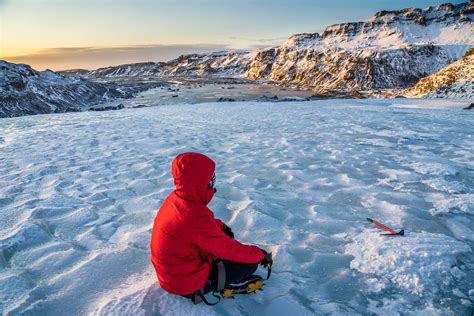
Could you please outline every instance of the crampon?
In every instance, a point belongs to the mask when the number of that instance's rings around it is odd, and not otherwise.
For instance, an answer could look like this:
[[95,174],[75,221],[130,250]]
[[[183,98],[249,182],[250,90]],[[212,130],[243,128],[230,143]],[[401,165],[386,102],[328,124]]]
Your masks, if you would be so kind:
[[245,280],[237,284],[229,284],[225,289],[220,292],[220,295],[224,298],[234,298],[234,295],[239,294],[246,294],[255,293],[260,290],[263,290],[263,278],[258,275],[251,275]]

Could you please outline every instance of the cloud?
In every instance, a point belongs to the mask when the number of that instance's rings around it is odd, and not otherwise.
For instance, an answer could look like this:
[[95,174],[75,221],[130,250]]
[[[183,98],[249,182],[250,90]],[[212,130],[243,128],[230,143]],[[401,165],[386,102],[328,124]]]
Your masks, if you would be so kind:
[[281,45],[283,42],[287,40],[287,37],[264,38],[262,38],[258,39],[242,37],[233,36],[228,38],[233,42],[239,42],[246,43],[249,48],[265,48],[265,47]]
[[48,68],[54,70],[79,69],[94,69],[102,67],[131,63],[153,61],[167,61],[175,58],[183,54],[196,53],[204,53],[231,49],[225,44],[195,45],[145,45],[114,47],[68,47],[44,49],[32,54],[21,56],[1,57],[10,62],[27,64],[38,70],[43,70]]
[[232,36],[233,37],[228,37],[232,40],[239,40],[253,42],[259,42],[263,43],[274,42],[279,42],[283,41],[287,39],[287,37],[266,38],[261,38],[259,39],[242,37]]

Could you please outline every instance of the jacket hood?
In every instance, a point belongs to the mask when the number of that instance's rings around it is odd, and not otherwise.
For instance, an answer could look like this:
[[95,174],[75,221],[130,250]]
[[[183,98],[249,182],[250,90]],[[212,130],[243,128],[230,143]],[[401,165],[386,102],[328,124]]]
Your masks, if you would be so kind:
[[175,192],[178,196],[186,200],[194,201],[206,205],[210,202],[214,193],[213,189],[209,190],[208,185],[215,171],[215,163],[208,157],[202,154],[190,152],[178,155],[172,162],[172,173],[174,180],[175,188],[176,186]]

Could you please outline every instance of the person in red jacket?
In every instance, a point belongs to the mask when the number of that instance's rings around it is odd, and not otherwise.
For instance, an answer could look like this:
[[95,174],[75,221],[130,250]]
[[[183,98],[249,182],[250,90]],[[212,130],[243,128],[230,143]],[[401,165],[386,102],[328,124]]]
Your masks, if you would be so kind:
[[[174,180],[175,189],[165,200],[159,210],[154,222],[151,239],[151,260],[155,269],[161,287],[169,293],[190,297],[199,292],[205,294],[220,287],[224,277],[226,286],[244,280],[255,272],[259,263],[265,265],[269,264],[268,253],[256,246],[246,245],[235,240],[232,230],[220,220],[215,218],[213,213],[207,206],[216,191],[215,186],[215,163],[207,156],[197,153],[184,153],[179,155],[173,160],[171,169]],[[226,272],[223,278],[221,269]]]

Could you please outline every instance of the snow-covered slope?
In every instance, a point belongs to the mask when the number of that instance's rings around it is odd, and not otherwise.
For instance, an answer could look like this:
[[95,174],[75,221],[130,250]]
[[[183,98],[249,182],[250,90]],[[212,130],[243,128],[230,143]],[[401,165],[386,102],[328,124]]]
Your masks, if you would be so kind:
[[0,60],[0,117],[8,117],[33,114],[50,113],[56,113],[74,111],[80,111],[86,109],[91,105],[111,100],[120,97],[126,97],[127,94],[118,89],[108,87],[98,83],[92,82],[82,78],[68,76],[64,76],[50,70],[42,71],[41,72],[33,70],[30,66],[22,64],[14,64]]
[[253,54],[248,52],[241,52],[233,51],[231,52],[219,52],[207,54],[190,54],[181,56],[168,62],[161,62],[155,63],[151,62],[131,64],[101,68],[89,72],[80,74],[88,78],[110,78],[127,76],[140,77],[155,77],[166,76],[189,77],[223,76],[228,77],[241,76],[252,60]]
[[407,93],[408,96],[419,96],[433,98],[474,98],[474,48],[470,48],[466,53],[464,57],[457,61],[447,66],[436,73],[422,79],[411,89]]
[[447,4],[422,10],[413,8],[395,11],[385,11],[379,12],[367,22],[344,23],[328,26],[322,34],[300,34],[290,37],[282,46],[260,51],[246,72],[247,76],[257,79],[268,79],[281,83],[295,84],[322,89],[334,89],[338,90],[404,88],[413,86],[419,79],[433,73],[460,58],[470,46],[474,44],[474,25],[471,19],[474,8],[474,4],[463,3],[458,5]]
[[[112,315],[399,315],[470,315],[474,301],[474,191],[473,112],[460,110],[464,103],[446,100],[332,100],[280,103],[220,103],[166,106],[99,113],[88,112],[15,118],[0,120],[0,314],[5,315]],[[200,151],[212,157],[217,163],[217,193],[210,205],[215,214],[232,227],[238,239],[273,251],[275,262],[272,275],[262,293],[223,301],[214,307],[193,304],[184,298],[170,295],[160,289],[150,262],[149,243],[152,222],[158,208],[173,187],[170,165],[173,156],[185,151]],[[371,217],[397,229],[405,228],[406,237],[380,237],[378,231],[367,225],[365,217]]]
[[382,11],[378,12],[366,22],[356,22],[337,24],[327,27],[322,34],[304,34],[291,36],[283,46],[290,48],[294,46],[312,48],[344,48],[348,49],[361,48],[388,49],[402,48],[413,45],[464,45],[473,41],[472,36],[473,28],[472,23],[473,5],[466,2],[458,5],[446,4],[424,9],[412,8],[390,11]]
[[142,77],[155,76],[159,75],[160,63],[148,62],[143,63],[125,64],[124,65],[107,67],[106,67],[84,73],[81,75],[88,77],[110,77],[133,76]]

